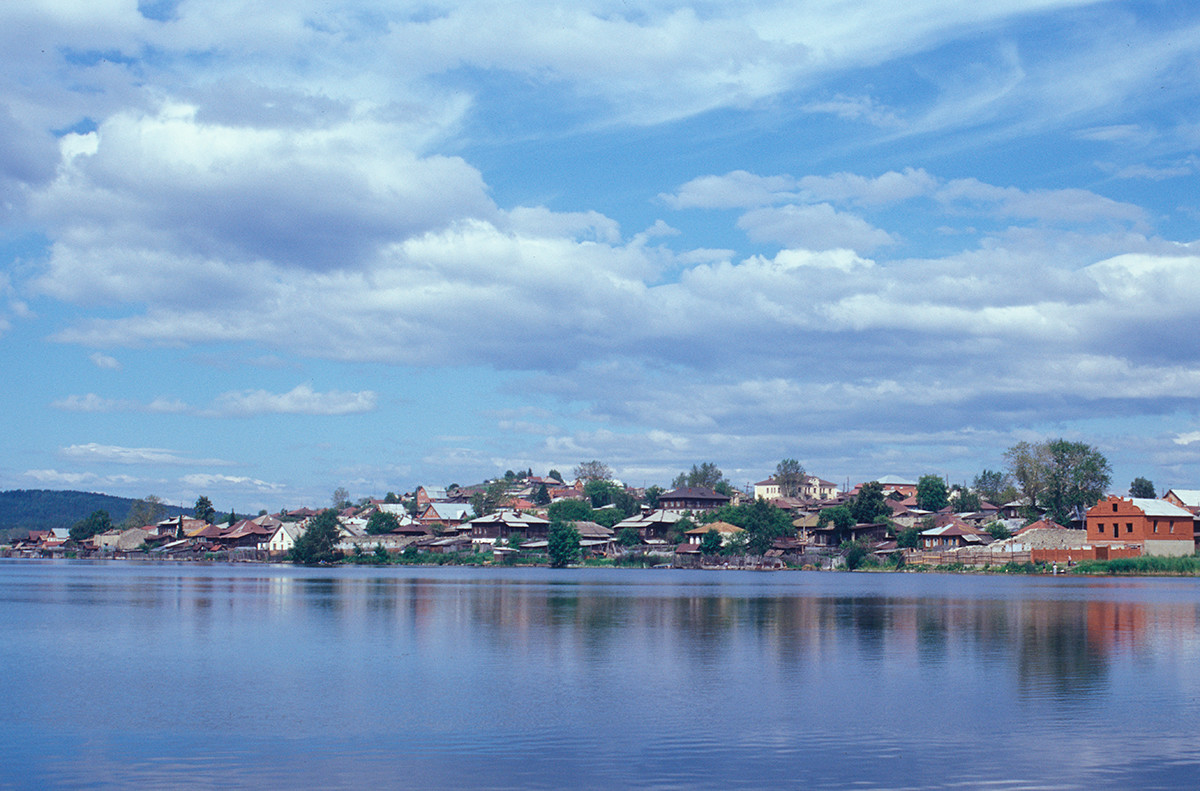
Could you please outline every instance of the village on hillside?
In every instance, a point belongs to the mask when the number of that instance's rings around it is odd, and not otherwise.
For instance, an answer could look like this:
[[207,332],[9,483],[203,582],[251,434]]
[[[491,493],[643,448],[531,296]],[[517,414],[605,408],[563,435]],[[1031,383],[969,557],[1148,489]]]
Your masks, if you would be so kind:
[[[1019,489],[1023,476],[984,471],[973,486],[949,486],[936,474],[913,481],[886,475],[842,490],[786,458],[771,477],[740,490],[733,488],[715,465],[705,463],[677,476],[672,489],[626,487],[599,461],[581,463],[569,481],[554,469],[544,476],[512,471],[476,486],[418,486],[414,491],[351,503],[345,489],[335,490],[330,509],[306,507],[220,521],[205,496],[198,499],[193,517],[180,516],[115,527],[101,511],[69,529],[34,531],[0,549],[6,557],[81,557],[320,562],[539,563],[611,562],[620,565],[737,568],[855,568],[859,566],[1003,567],[1012,564],[1057,564],[1146,556],[1191,556],[1197,551],[1200,489],[1172,489],[1157,498],[1149,481],[1136,479],[1128,496],[1107,493],[1107,461],[1090,483],[1063,488]],[[322,551],[315,555],[304,543],[314,524],[329,532]]]

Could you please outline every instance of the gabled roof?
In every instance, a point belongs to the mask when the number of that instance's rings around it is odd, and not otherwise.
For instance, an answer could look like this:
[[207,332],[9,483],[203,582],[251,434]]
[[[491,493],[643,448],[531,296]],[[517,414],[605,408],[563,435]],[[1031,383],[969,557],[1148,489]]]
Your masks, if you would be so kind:
[[1174,494],[1187,508],[1200,508],[1200,489],[1171,489],[1166,494]]
[[683,499],[698,500],[729,501],[729,497],[721,494],[710,488],[706,487],[680,487],[671,491],[664,493],[659,496],[660,501],[664,500]]
[[511,527],[526,527],[534,525],[549,525],[549,520],[532,513],[507,509],[503,509],[472,520],[469,523],[473,525],[502,524]]
[[722,521],[717,521],[686,531],[686,534],[693,534],[704,535],[712,529],[723,535],[730,535],[745,532],[744,528]]

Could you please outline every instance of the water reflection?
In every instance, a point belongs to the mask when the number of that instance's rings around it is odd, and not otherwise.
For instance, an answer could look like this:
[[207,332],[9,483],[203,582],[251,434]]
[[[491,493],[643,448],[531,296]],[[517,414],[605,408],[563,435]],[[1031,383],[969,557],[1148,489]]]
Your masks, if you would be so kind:
[[[16,772],[40,785],[235,785],[406,786],[747,788],[775,785],[902,787],[995,784],[1022,787],[1123,787],[1147,768],[1130,756],[1156,751],[1155,775],[1164,783],[1200,768],[1194,744],[1160,738],[1200,716],[1200,688],[1193,669],[1200,660],[1200,588],[1189,582],[1091,583],[942,576],[446,569],[344,569],[0,563],[0,662],[24,670],[0,680],[11,713],[0,786]],[[122,683],[89,683],[85,708],[61,674],[72,666],[101,668]],[[987,750],[931,751],[929,742],[949,736]],[[1096,749],[1117,722],[1129,753]]]

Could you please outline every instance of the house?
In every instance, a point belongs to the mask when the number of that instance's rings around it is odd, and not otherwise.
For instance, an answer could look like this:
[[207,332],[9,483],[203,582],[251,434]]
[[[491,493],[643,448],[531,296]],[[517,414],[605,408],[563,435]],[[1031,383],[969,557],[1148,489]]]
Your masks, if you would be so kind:
[[522,540],[547,538],[550,521],[534,514],[515,510],[503,509],[472,520],[468,524],[470,528],[469,535],[474,543],[493,543],[498,539],[509,539],[514,536]]
[[628,527],[637,530],[643,542],[652,543],[656,542],[660,543],[664,542],[678,521],[685,517],[682,511],[661,508],[644,514],[638,514],[616,523],[613,527],[614,533],[619,537],[621,532]]
[[881,542],[887,538],[887,526],[879,523],[861,523],[839,530],[832,520],[824,525],[808,527],[799,526],[800,538],[807,543],[819,547],[837,547],[845,540],[861,540],[873,543]]
[[1182,489],[1171,489],[1161,498],[1187,510],[1195,515],[1200,515],[1200,490]]
[[419,486],[416,491],[417,510],[420,511],[432,503],[439,502],[446,502],[449,498],[446,489],[442,487],[431,487]]
[[680,487],[668,492],[661,494],[658,499],[659,509],[681,511],[685,510],[700,511],[714,510],[729,503],[730,498],[707,487]]
[[985,531],[968,523],[957,517],[953,517],[934,527],[923,531],[920,534],[923,549],[930,550],[951,549],[969,545],[980,546],[992,542],[992,536]]
[[419,512],[418,522],[425,527],[445,529],[456,527],[465,523],[470,519],[474,512],[471,505],[460,503],[432,502]]
[[[799,486],[798,497],[805,500],[826,500],[834,498],[837,494],[837,487],[834,483],[821,479],[816,476],[806,476],[805,481]],[[783,496],[774,475],[766,480],[754,483],[754,497],[772,501]]]
[[700,545],[707,532],[715,530],[720,536],[722,546],[726,545],[737,535],[745,532],[744,528],[722,521],[717,521],[685,531],[685,541],[689,544]]
[[1186,556],[1195,553],[1193,514],[1184,508],[1166,500],[1122,497],[1111,495],[1087,511],[1086,526],[1089,543],[1100,545],[1128,545],[1140,547],[1144,555]]
[[273,555],[290,552],[296,541],[306,530],[297,522],[283,522],[273,531],[264,548]]

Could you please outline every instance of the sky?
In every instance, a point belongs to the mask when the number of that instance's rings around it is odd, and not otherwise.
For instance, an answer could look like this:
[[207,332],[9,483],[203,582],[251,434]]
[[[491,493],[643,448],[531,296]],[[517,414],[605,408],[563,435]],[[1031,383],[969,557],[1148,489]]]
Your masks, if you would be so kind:
[[1071,0],[877,1],[403,3],[350,0],[25,0],[0,5],[0,406],[0,488],[83,489],[189,505],[203,493],[221,510],[324,505],[339,485],[356,498],[489,478],[510,469],[561,470],[598,458],[630,485],[664,484],[695,463],[715,462],[738,487],[766,477],[784,457],[837,484],[936,473],[967,484],[983,469],[1000,469],[1012,444],[1062,437],[1095,445],[1113,464],[1113,492],[1145,475],[1162,491],[1200,484],[1200,4]]

